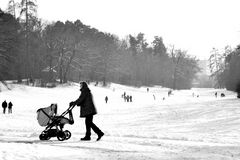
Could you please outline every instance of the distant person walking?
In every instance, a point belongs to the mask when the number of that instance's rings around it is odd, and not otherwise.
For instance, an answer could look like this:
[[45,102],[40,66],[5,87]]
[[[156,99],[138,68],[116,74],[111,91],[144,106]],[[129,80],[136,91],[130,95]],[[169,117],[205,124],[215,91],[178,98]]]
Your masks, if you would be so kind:
[[235,90],[237,93],[237,98],[240,98],[240,83],[239,81],[236,87],[236,90]]
[[130,94],[129,99],[129,101],[132,102],[132,96]]
[[3,103],[2,101],[3,114],[5,114],[7,106],[7,104],[6,99]]
[[8,103],[8,113],[11,114],[12,112],[12,107],[13,105],[11,101]]
[[129,95],[127,95],[126,98],[127,102],[129,102]]
[[85,118],[85,122],[86,130],[85,137],[81,138],[82,141],[87,141],[91,140],[91,128],[98,136],[97,141],[101,139],[101,138],[104,134],[93,122],[93,116],[97,113],[93,100],[91,92],[86,82],[80,82],[80,89],[81,93],[78,99],[75,101],[70,102],[69,106],[75,106],[73,105],[81,106],[80,115],[80,117],[84,117]]
[[223,93],[221,93],[221,97],[225,97],[225,94]]
[[168,97],[172,94],[172,90],[169,90],[168,93]]
[[108,101],[108,97],[106,95],[105,100],[106,104]]
[[217,92],[215,92],[215,96],[217,99]]

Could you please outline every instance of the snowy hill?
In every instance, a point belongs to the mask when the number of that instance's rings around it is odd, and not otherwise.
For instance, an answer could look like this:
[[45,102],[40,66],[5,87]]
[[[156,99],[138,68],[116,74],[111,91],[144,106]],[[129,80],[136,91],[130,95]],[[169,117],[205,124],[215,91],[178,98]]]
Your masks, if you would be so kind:
[[[89,142],[83,142],[79,139],[84,136],[85,130],[84,119],[79,118],[79,107],[73,108],[74,119],[75,123],[72,125],[65,125],[65,129],[71,130],[72,136],[68,141],[58,141],[55,137],[47,141],[40,141],[38,136],[45,129],[39,125],[36,118],[36,110],[40,108],[49,106],[52,103],[58,103],[58,113],[60,114],[67,109],[70,101],[77,99],[80,93],[78,84],[66,85],[59,86],[51,89],[33,87],[15,84],[9,84],[10,90],[5,89],[1,85],[0,101],[12,101],[13,105],[13,114],[6,114],[0,113],[0,160],[19,160],[23,159],[36,160],[60,160],[69,159],[73,160],[86,159],[141,159],[171,160],[196,159],[209,159],[213,160],[224,159],[240,159],[240,100],[236,98],[236,93],[224,90],[208,89],[194,89],[190,90],[174,91],[170,97],[167,96],[168,89],[159,87],[158,86],[150,88],[148,93],[146,87],[138,88],[122,86],[123,85],[113,84],[107,88],[90,85],[98,112],[93,121],[104,131],[105,135],[101,141],[95,142],[96,136],[92,131],[92,140]],[[125,102],[121,96],[124,92],[129,95],[133,95],[133,102]],[[214,92],[224,93],[227,97],[215,97]],[[109,102],[106,104],[104,100],[105,96],[109,96]]]

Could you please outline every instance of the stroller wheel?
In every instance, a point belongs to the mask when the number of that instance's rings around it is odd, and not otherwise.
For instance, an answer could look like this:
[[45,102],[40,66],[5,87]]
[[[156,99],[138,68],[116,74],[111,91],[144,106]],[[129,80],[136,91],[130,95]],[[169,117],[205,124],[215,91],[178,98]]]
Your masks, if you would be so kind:
[[46,134],[43,133],[39,135],[39,139],[42,140],[49,140],[51,138]]
[[60,141],[62,141],[66,139],[66,136],[64,132],[60,131],[57,133],[57,139]]
[[71,135],[71,132],[67,130],[65,130],[64,133],[66,137],[66,140],[70,139]]

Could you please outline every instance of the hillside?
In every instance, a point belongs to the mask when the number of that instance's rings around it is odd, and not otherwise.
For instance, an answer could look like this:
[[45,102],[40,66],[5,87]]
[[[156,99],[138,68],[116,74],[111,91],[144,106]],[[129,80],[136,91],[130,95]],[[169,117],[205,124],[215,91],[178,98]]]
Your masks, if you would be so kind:
[[[6,114],[0,113],[0,160],[18,160],[22,159],[37,160],[62,160],[71,158],[72,160],[87,159],[154,159],[158,160],[209,159],[213,160],[228,159],[240,159],[240,100],[236,98],[236,93],[224,90],[208,89],[198,89],[175,91],[169,98],[167,95],[168,88],[162,88],[158,86],[150,88],[148,93],[146,87],[136,88],[113,84],[107,88],[90,85],[90,88],[94,96],[94,100],[97,107],[98,113],[94,118],[94,122],[106,133],[100,142],[95,142],[96,136],[93,132],[91,142],[83,142],[79,139],[84,136],[85,130],[84,119],[79,119],[79,107],[73,109],[75,123],[71,125],[66,124],[65,128],[72,132],[72,136],[69,140],[61,142],[54,138],[47,141],[40,141],[38,136],[45,129],[39,125],[36,118],[36,110],[42,107],[46,107],[53,103],[58,103],[58,113],[60,114],[68,108],[69,102],[76,99],[80,94],[78,84],[64,85],[50,89],[33,87],[15,84],[9,84],[11,90],[3,89],[0,93],[0,103],[4,100],[13,101],[13,114]],[[120,96],[125,92],[133,97],[133,102],[125,102]],[[214,92],[224,93],[227,97],[215,97]],[[105,95],[109,97],[109,102],[106,104],[104,100]]]

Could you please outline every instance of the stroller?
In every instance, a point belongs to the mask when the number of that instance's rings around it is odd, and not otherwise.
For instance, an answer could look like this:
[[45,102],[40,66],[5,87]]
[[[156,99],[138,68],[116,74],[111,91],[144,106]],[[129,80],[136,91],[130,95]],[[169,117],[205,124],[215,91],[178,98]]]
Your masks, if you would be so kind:
[[[42,140],[48,140],[52,137],[58,137],[56,138],[60,141],[67,140],[71,137],[71,132],[67,130],[63,131],[63,128],[65,124],[70,124],[71,126],[74,122],[72,112],[72,108],[73,110],[74,106],[71,106],[64,112],[59,116],[57,116],[57,104],[51,104],[49,107],[41,108],[37,110],[37,119],[40,126],[46,126],[45,130],[39,135],[39,139]],[[69,118],[64,117],[64,116],[69,113]]]

